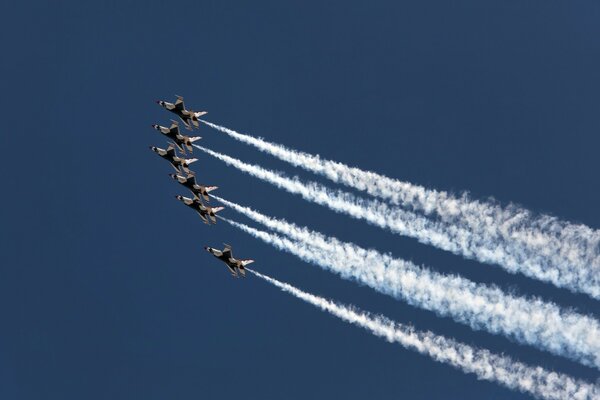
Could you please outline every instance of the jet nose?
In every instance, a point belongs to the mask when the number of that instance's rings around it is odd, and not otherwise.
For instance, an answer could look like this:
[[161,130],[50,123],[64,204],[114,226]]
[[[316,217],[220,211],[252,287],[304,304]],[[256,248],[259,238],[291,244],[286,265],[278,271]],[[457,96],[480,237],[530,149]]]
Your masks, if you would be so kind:
[[158,104],[161,104],[161,101],[158,100],[154,101]]
[[152,146],[149,146],[149,150],[150,149],[153,151],[155,151],[156,147]]
[[152,124],[151,127],[155,129],[159,129],[159,126],[155,124]]
[[169,175],[172,179],[176,179],[176,175],[174,174],[169,174]]

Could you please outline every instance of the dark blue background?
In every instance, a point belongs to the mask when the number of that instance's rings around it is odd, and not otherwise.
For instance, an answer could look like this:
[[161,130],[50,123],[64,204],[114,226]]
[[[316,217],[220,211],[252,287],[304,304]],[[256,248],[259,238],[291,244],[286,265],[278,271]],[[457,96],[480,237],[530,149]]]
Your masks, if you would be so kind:
[[[0,285],[0,397],[4,399],[187,399],[191,398],[500,399],[525,397],[386,342],[323,313],[255,279],[232,280],[224,267],[202,250],[202,246],[232,243],[237,256],[257,258],[256,269],[315,293],[387,315],[394,319],[594,382],[598,371],[458,324],[383,296],[277,251],[222,223],[209,228],[172,197],[185,191],[167,177],[171,167],[148,150],[148,145],[166,143],[149,124],[167,124],[171,116],[152,102],[181,94],[191,108],[208,110],[211,121],[299,149],[429,187],[517,202],[531,209],[599,228],[600,34],[600,3],[593,1],[488,1],[332,2],[240,2],[3,2],[1,83],[3,191]],[[218,195],[344,239],[383,250],[443,272],[456,272],[479,282],[494,282],[515,293],[539,296],[599,317],[598,302],[431,248],[307,203],[202,155],[195,165],[200,181],[221,186]],[[202,126],[203,145],[263,165],[318,180]],[[241,221],[241,217],[226,210],[224,215]]]

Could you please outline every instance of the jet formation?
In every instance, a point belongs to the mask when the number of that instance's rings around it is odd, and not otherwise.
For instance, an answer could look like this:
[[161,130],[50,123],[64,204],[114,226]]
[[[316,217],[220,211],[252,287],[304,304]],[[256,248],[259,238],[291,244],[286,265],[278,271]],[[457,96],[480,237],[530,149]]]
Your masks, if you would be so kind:
[[[217,189],[217,186],[211,186],[197,183],[195,173],[190,169],[190,165],[199,160],[195,158],[186,158],[186,151],[193,154],[193,143],[203,138],[199,136],[191,136],[183,135],[180,131],[178,122],[172,120],[172,124],[168,127],[155,124],[151,126],[169,140],[169,146],[165,149],[150,145],[151,150],[170,163],[176,172],[168,175],[191,192],[192,198],[176,195],[175,198],[196,212],[204,223],[208,225],[214,225],[217,221],[217,213],[225,208],[221,206],[213,207],[204,204],[210,202],[210,192]],[[182,96],[176,96],[177,100],[173,103],[162,101],[156,101],[159,105],[178,116],[188,130],[199,129],[199,118],[207,113],[206,111],[196,112],[185,108]],[[250,259],[237,259],[232,256],[232,246],[225,244],[224,250],[220,250],[207,246],[203,247],[214,256],[225,263],[233,277],[245,277],[245,266],[255,261]],[[177,155],[177,149],[182,154]]]

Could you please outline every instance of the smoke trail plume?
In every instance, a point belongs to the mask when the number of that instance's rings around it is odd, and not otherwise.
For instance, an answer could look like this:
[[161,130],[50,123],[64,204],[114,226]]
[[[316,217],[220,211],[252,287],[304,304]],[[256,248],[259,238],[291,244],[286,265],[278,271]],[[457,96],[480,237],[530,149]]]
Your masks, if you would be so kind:
[[486,350],[473,347],[426,331],[420,332],[379,315],[373,315],[303,291],[289,284],[284,283],[247,268],[249,272],[299,299],[304,301],[347,322],[365,329],[376,336],[380,337],[391,343],[397,343],[406,348],[428,356],[436,361],[450,365],[466,373],[472,373],[479,379],[498,383],[513,390],[524,392],[543,399],[597,399],[600,395],[600,389],[596,386],[560,373],[552,372],[540,367],[532,367],[504,356],[498,355]]
[[520,272],[528,276],[551,282],[558,286],[586,292],[594,297],[600,298],[600,287],[594,280],[579,282],[574,276],[558,274],[556,270],[544,268],[544,264],[538,259],[516,259],[506,252],[501,243],[482,241],[470,235],[468,231],[459,227],[437,223],[417,214],[397,208],[376,200],[365,200],[343,191],[333,190],[314,182],[302,182],[297,177],[289,178],[281,174],[208,149],[194,144],[198,149],[240,170],[303,198],[308,201],[323,205],[337,212],[346,214],[391,231],[414,238],[425,244],[432,245],[444,250],[483,262],[498,264],[513,273]]
[[[365,192],[411,210],[438,217],[446,224],[458,226],[469,231],[471,236],[482,242],[495,244],[497,251],[503,251],[515,259],[515,263],[523,265],[534,264],[524,274],[575,291],[580,291],[600,300],[600,232],[581,224],[572,224],[547,215],[535,215],[520,207],[513,205],[503,207],[491,201],[485,202],[470,199],[466,194],[460,197],[453,196],[446,192],[426,189],[422,187],[326,159],[322,159],[318,156],[298,151],[223,127],[206,121],[201,122],[236,139],[293,165],[323,176],[333,181]],[[518,267],[509,266],[514,272]]]
[[271,233],[259,230],[226,218],[220,218],[243,231],[279,249],[295,255],[303,260],[338,274],[343,278],[353,280],[412,305],[434,312],[438,315],[452,318],[477,330],[485,330],[491,333],[504,335],[520,343],[530,345],[557,355],[575,360],[585,365],[600,368],[600,324],[593,318],[572,312],[563,311],[557,305],[539,300],[508,295],[497,287],[478,284],[458,276],[440,274],[406,261],[372,250],[366,250],[354,244],[342,242],[280,220],[268,217],[230,202],[222,201],[232,208],[269,227],[288,236],[293,240]]

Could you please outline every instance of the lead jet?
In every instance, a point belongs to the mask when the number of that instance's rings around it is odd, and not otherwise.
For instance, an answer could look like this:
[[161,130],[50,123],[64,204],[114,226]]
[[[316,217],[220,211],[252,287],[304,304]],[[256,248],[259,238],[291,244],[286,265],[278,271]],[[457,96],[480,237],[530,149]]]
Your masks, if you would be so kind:
[[166,150],[154,146],[150,146],[150,149],[156,153],[164,159],[170,162],[170,163],[177,172],[180,172],[180,168],[184,173],[190,173],[189,165],[197,161],[199,159],[195,158],[188,159],[177,156],[175,150],[175,146],[171,143]]
[[251,259],[235,259],[232,254],[232,248],[229,244],[224,244],[224,249],[220,250],[206,246],[203,248],[217,258],[225,263],[233,277],[239,277],[238,272],[245,278],[245,266],[255,261]]
[[201,195],[203,199],[208,202],[210,201],[209,192],[219,188],[216,186],[210,186],[200,185],[196,183],[195,176],[191,173],[184,176],[177,174],[169,174],[169,176],[190,190],[194,195],[200,197]]
[[216,224],[216,213],[224,209],[224,207],[215,207],[205,206],[197,196],[192,199],[182,196],[178,195],[174,197],[182,202],[187,206],[191,208],[198,213],[203,222],[209,225],[211,224]]
[[171,103],[163,101],[155,101],[160,105],[167,110],[172,112],[178,116],[182,121],[188,130],[192,130],[192,125],[197,128],[199,127],[199,118],[207,113],[206,111],[196,112],[190,110],[186,110],[182,96],[177,96],[176,95],[177,99],[175,103]]
[[172,121],[171,126],[167,128],[156,124],[152,125],[152,127],[160,132],[170,139],[174,141],[175,144],[181,152],[185,153],[185,149],[189,150],[190,153],[193,152],[193,148],[192,143],[202,138],[199,136],[189,137],[191,136],[182,135],[179,130],[179,125],[176,121]]

